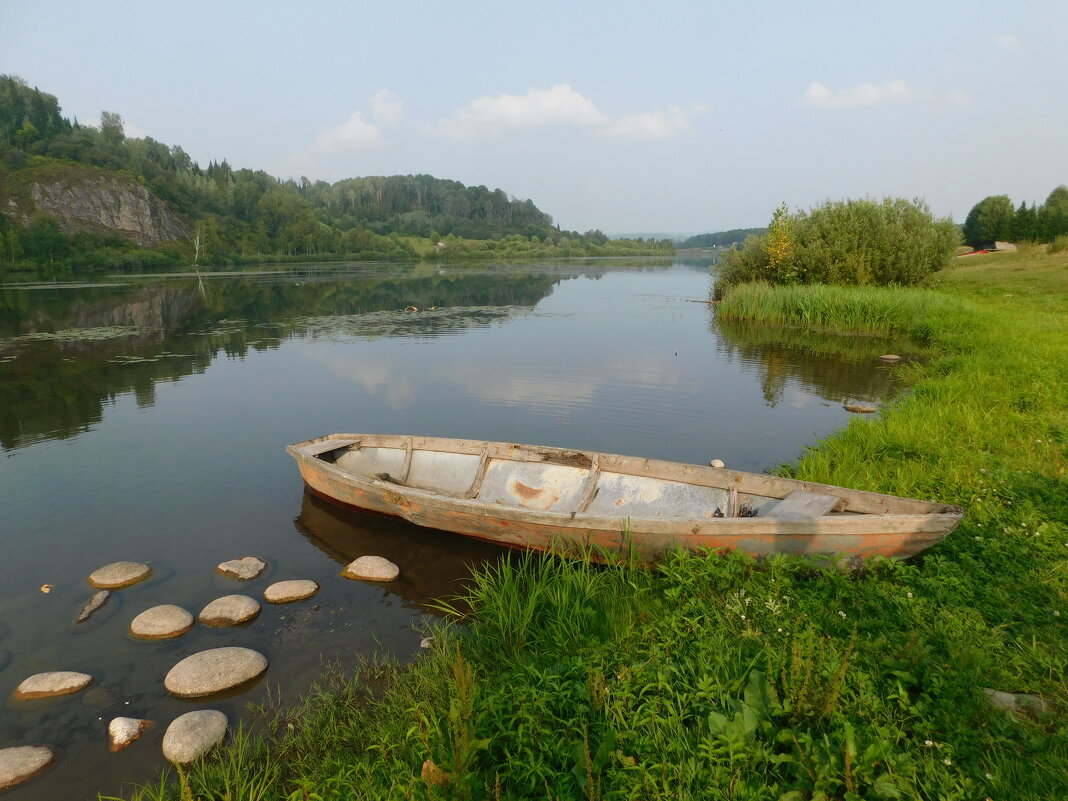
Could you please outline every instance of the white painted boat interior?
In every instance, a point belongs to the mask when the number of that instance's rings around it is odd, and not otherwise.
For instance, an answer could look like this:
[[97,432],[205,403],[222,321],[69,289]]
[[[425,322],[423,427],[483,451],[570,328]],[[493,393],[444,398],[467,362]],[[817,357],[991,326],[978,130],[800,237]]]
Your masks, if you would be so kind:
[[[595,474],[595,487],[590,488],[591,468],[545,462],[493,458],[488,460],[475,499],[510,507],[565,513],[581,512],[598,516],[648,518],[711,518],[727,514],[729,499],[728,490],[649,477],[607,472]],[[342,451],[334,463],[341,469],[370,480],[388,475],[388,481],[453,497],[466,497],[478,478],[482,459],[480,455],[417,449],[409,456],[406,448],[356,447]]]

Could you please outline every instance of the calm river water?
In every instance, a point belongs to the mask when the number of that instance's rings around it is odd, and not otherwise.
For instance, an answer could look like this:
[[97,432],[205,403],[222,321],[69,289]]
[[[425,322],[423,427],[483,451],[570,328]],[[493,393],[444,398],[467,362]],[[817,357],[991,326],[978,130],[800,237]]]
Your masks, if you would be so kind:
[[[296,699],[328,660],[348,665],[379,650],[405,661],[417,652],[428,599],[456,593],[472,565],[501,557],[494,547],[384,519],[340,511],[307,496],[284,444],[332,432],[390,432],[535,443],[700,463],[719,457],[730,467],[759,471],[796,458],[801,450],[847,422],[843,400],[880,401],[893,392],[893,369],[877,361],[888,342],[811,338],[802,333],[720,326],[706,300],[712,280],[707,263],[620,264],[462,268],[341,266],[36,287],[0,286],[0,697],[0,747],[37,743],[58,747],[60,760],[47,774],[10,793],[10,799],[88,798],[152,778],[162,763],[160,743],[169,720],[195,708],[220,708],[235,724],[269,696]],[[174,641],[140,642],[125,633],[132,617],[154,604],[176,603],[195,614],[211,599],[234,592],[258,596],[269,582],[310,577],[323,587],[310,602],[265,607],[254,624],[236,629],[195,628]],[[225,645],[253,646],[271,661],[265,680],[238,696],[194,702],[172,699],[161,679],[173,664],[195,651]],[[151,563],[150,580],[119,592],[86,624],[72,622],[91,592],[85,577],[98,566],[126,559]],[[59,699],[15,702],[11,693],[26,676],[48,670],[80,670],[96,677],[91,690]],[[384,555],[401,565],[402,579],[385,587],[340,579],[341,566],[365,552]],[[105,727],[117,715],[150,718],[158,723],[126,751],[108,754]],[[262,577],[245,584],[215,574],[216,563],[250,554],[271,565]]]

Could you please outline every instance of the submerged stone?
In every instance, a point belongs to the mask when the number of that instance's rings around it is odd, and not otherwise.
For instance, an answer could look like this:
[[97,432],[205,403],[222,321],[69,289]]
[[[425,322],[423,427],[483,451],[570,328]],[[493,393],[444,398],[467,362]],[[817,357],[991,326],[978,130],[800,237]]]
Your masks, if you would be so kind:
[[110,596],[110,590],[101,590],[91,596],[87,603],[83,606],[74,623],[79,624],[87,620],[106,603]]
[[348,564],[342,572],[343,576],[347,578],[375,581],[392,581],[399,576],[400,571],[397,565],[383,557],[367,555],[360,557]]
[[241,647],[221,647],[196,653],[180,661],[169,671],[164,680],[165,688],[173,695],[183,698],[192,698],[213,695],[239,686],[260,676],[268,667],[267,659],[257,651]]
[[191,763],[220,743],[225,736],[228,724],[226,714],[216,710],[199,710],[184,714],[172,721],[164,735],[162,746],[164,756],[168,761],[182,765]]
[[260,613],[261,607],[258,601],[248,596],[242,595],[228,595],[216,599],[211,602],[200,612],[198,619],[204,625],[217,627],[238,625],[252,620]]
[[865,414],[874,413],[878,410],[876,406],[862,403],[847,403],[842,404],[847,412]]
[[93,677],[87,674],[73,671],[53,671],[35,674],[24,680],[15,690],[14,697],[20,699],[33,699],[66,695],[76,693],[89,686],[93,682]]
[[219,564],[216,568],[216,572],[231,578],[244,581],[250,580],[255,578],[266,569],[267,565],[263,560],[252,556],[248,556],[243,558],[227,561]]
[[0,749],[0,791],[7,790],[32,779],[44,772],[54,761],[56,756],[53,750],[45,746],[17,746]]
[[151,569],[147,564],[128,561],[121,561],[104,566],[91,573],[87,580],[92,586],[105,589],[116,589],[126,587],[136,583],[148,577],[151,573]]
[[182,635],[192,628],[194,621],[192,614],[186,610],[175,605],[166,604],[153,607],[144,611],[135,617],[129,627],[129,632],[134,638],[150,640],[170,639]]
[[286,603],[305,599],[312,596],[318,592],[319,586],[316,582],[309,580],[288,580],[275,583],[268,587],[263,594],[264,599],[271,603]]
[[108,726],[109,750],[113,752],[121,751],[137,740],[146,729],[152,725],[152,721],[127,717],[118,717],[111,720]]

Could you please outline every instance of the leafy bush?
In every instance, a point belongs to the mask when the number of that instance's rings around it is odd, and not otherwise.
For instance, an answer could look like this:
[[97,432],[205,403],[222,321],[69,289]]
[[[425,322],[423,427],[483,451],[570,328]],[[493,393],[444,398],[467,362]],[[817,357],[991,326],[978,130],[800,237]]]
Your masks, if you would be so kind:
[[785,205],[777,210],[765,235],[748,237],[742,250],[729,250],[721,261],[721,271],[715,292],[720,298],[727,287],[750,281],[765,281],[776,284],[807,284],[914,285],[946,266],[960,241],[960,232],[950,219],[935,219],[924,201],[885,197],[881,202],[869,199],[828,202],[807,212],[788,213]]
[[1047,249],[1049,254],[1054,254],[1068,250],[1068,234],[1063,234],[1056,237],[1052,243],[1050,243]]

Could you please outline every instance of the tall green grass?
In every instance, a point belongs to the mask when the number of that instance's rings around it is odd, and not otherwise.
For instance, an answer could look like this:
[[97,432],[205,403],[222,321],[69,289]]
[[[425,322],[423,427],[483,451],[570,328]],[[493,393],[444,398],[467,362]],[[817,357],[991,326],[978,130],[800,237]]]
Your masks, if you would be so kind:
[[972,303],[937,291],[922,289],[830,286],[826,285],[778,286],[762,283],[748,283],[732,288],[717,304],[717,315],[726,320],[778,326],[793,326],[843,332],[876,334],[884,336],[904,335],[923,341],[929,341],[936,330],[961,329],[974,325],[977,311]]

